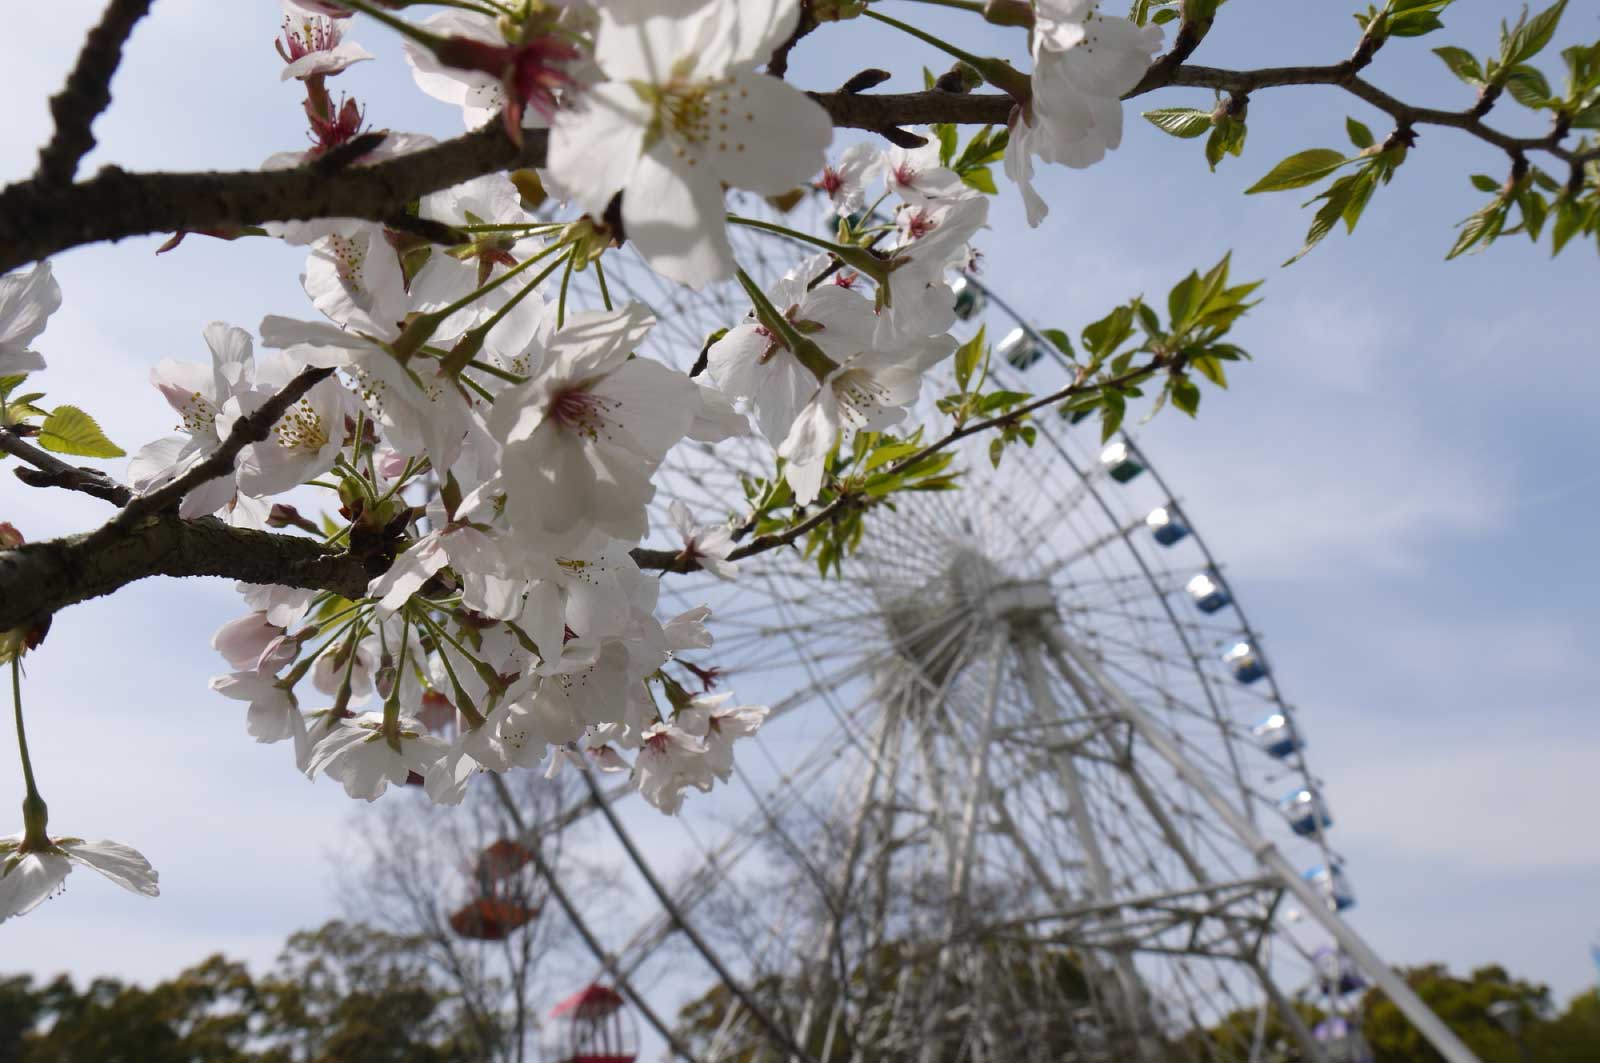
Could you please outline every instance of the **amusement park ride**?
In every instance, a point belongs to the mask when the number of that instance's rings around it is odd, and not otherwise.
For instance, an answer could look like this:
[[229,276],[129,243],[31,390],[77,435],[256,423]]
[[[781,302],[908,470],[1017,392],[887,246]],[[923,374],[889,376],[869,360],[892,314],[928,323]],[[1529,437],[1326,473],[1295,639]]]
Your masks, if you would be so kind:
[[[663,605],[711,605],[716,645],[702,661],[745,699],[772,707],[725,795],[689,800],[678,817],[642,816],[621,789],[585,775],[590,795],[556,825],[615,834],[637,887],[632,905],[585,898],[541,859],[539,829],[494,843],[473,868],[474,897],[449,920],[462,937],[491,940],[516,932],[553,900],[595,955],[596,978],[549,1013],[544,1056],[563,1063],[628,1063],[640,1052],[632,1016],[645,1020],[672,1054],[690,1060],[1162,1063],[1171,1061],[1360,1063],[1370,1058],[1353,1003],[1369,983],[1388,996],[1449,1063],[1476,1063],[1474,1056],[1344,920],[1355,902],[1322,781],[1309,765],[1305,731],[1219,563],[1149,456],[1124,434],[1102,445],[1095,427],[1046,412],[1032,448],[1010,447],[994,471],[983,439],[956,460],[975,470],[958,491],[898,498],[868,515],[868,533],[838,580],[793,550],[747,559],[732,583],[700,573],[663,579]],[[996,336],[993,386],[1044,394],[1066,379],[1065,359],[1050,340],[969,274],[958,281],[960,329]],[[692,293],[658,282],[644,269],[610,272],[611,286],[655,311],[654,352],[677,364],[692,362],[711,332],[739,320],[749,307],[738,289]],[[660,508],[681,499],[703,520],[745,508],[744,476],[770,467],[771,455],[752,441],[695,449],[661,472]],[[743,230],[737,256],[751,276],[770,281],[802,257],[784,239]],[[711,987],[725,1003],[692,1039],[664,1019]],[[926,381],[924,423],[937,423],[932,404],[949,382]]]

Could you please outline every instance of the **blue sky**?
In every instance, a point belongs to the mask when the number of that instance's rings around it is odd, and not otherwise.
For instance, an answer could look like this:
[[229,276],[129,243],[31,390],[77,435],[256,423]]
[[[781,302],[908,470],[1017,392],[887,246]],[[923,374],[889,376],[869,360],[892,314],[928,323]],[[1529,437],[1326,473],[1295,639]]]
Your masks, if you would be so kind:
[[[1298,193],[1246,198],[1239,193],[1281,157],[1309,146],[1343,147],[1346,114],[1387,132],[1381,115],[1330,88],[1265,91],[1252,100],[1247,153],[1208,174],[1197,142],[1173,141],[1136,117],[1143,107],[1207,103],[1202,90],[1168,90],[1134,102],[1123,149],[1089,172],[1047,171],[1040,185],[1053,210],[1040,230],[1026,230],[1015,191],[1003,187],[985,240],[988,281],[1038,324],[1075,330],[1134,293],[1162,294],[1181,274],[1234,250],[1235,277],[1266,277],[1265,301],[1237,332],[1257,360],[1234,374],[1230,393],[1208,392],[1198,423],[1166,414],[1140,438],[1226,565],[1307,728],[1362,902],[1353,920],[1393,962],[1502,963],[1567,995],[1593,982],[1586,944],[1600,932],[1600,851],[1591,811],[1600,805],[1600,723],[1589,668],[1597,616],[1595,409],[1594,247],[1574,246],[1557,262],[1519,237],[1447,265],[1452,224],[1480,204],[1467,173],[1504,174],[1504,156],[1453,131],[1429,127],[1392,186],[1379,191],[1353,238],[1337,232],[1299,265],[1280,270],[1310,223]],[[27,683],[31,742],[55,828],[138,845],[162,871],[164,898],[148,903],[79,874],[63,897],[0,930],[5,968],[158,978],[217,949],[265,964],[289,932],[335,914],[330,859],[349,821],[350,803],[335,786],[298,782],[285,749],[249,743],[236,706],[209,693],[210,634],[239,607],[225,583],[148,584],[62,614]],[[251,327],[267,312],[305,316],[299,254],[261,241],[232,245],[197,238],[158,260],[148,239],[66,253],[57,264],[66,302],[43,338],[50,398],[86,406],[128,450],[169,430],[170,414],[144,375],[160,357],[202,358],[201,327],[216,318]],[[245,167],[304,142],[296,88],[278,84],[277,4],[163,0],[136,34],[88,167],[112,161],[130,168]],[[100,4],[68,1],[11,12],[0,54],[12,92],[0,176],[23,177],[48,131],[47,104]],[[1232,0],[1195,60],[1228,67],[1334,61],[1358,34],[1343,5],[1317,0]],[[1370,79],[1409,102],[1460,108],[1470,96],[1425,49],[1448,42],[1487,52],[1509,3],[1461,0],[1434,38],[1393,42],[1373,63]],[[337,86],[373,100],[372,123],[451,135],[458,116],[415,92],[388,36],[371,26],[357,35],[381,60],[349,72]],[[874,27],[849,49],[828,47],[821,33],[797,52],[792,80],[825,89],[867,64],[897,71],[886,89],[916,87],[920,65],[945,66],[927,47]],[[0,476],[0,515],[36,538],[88,528],[105,515],[93,500],[40,495]],[[1596,33],[1594,14],[1575,4],[1556,46]],[[8,739],[0,744],[0,787],[17,777]],[[1509,104],[1493,120],[1517,129]]]

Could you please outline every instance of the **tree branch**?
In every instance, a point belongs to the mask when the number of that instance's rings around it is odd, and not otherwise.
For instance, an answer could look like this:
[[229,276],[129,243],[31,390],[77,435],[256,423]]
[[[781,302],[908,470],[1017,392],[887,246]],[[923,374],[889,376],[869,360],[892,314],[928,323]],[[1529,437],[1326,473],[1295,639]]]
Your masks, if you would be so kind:
[[99,470],[88,467],[73,466],[29,444],[10,427],[0,426],[0,449],[32,465],[33,469],[13,469],[18,479],[32,487],[54,487],[82,492],[108,501],[120,507],[126,505],[134,496],[130,489],[116,482]]
[[[289,170],[186,173],[130,173],[108,166],[90,180],[64,186],[31,179],[0,190],[0,273],[73,247],[151,233],[209,230],[319,217],[352,217],[380,221],[396,218],[408,203],[426,194],[494,171],[544,165],[548,137],[541,131],[527,131],[521,150],[506,139],[498,124],[404,156],[329,173],[313,165]],[[1600,158],[1600,147],[1580,153],[1560,146],[1560,137],[1514,138],[1490,127],[1473,110],[1451,111],[1408,106],[1357,76],[1360,65],[1354,58],[1334,65],[1267,68],[1246,72],[1157,62],[1127,99],[1169,86],[1210,88],[1238,94],[1287,85],[1334,85],[1352,93],[1407,125],[1432,124],[1458,128],[1512,154],[1541,150],[1573,164]],[[844,91],[808,94],[828,111],[837,127],[876,131],[933,123],[1005,125],[1015,104],[1007,94],[928,92],[881,94]]]
[[92,534],[92,538],[105,539],[124,533],[145,517],[177,505],[188,492],[202,484],[231,472],[240,453],[245,447],[262,441],[285,412],[321,381],[333,375],[333,367],[306,368],[251,414],[236,421],[228,435],[213,452],[178,478],[149,494],[136,496],[110,521]]
[[[1021,405],[1004,414],[962,425],[911,454],[877,471],[877,475],[892,475],[903,471],[930,456],[969,436],[1016,422],[1021,418],[1044,407],[1058,404],[1086,391],[1133,385],[1161,367],[1160,360],[1153,360],[1117,376],[1101,381],[1079,381],[1050,394]],[[730,552],[726,560],[737,561],[790,544],[851,506],[877,502],[847,492],[801,522],[783,531],[758,537]],[[702,566],[679,551],[637,548],[630,553],[640,568],[679,573],[695,571]]]
[[380,571],[370,571],[366,561],[307,537],[232,527],[212,516],[192,521],[166,515],[148,518],[116,537],[99,537],[100,531],[22,545],[0,553],[0,631],[41,620],[66,607],[117,591],[126,585],[151,576],[220,576],[248,582],[330,590],[352,599],[362,597],[370,580],[380,574],[385,562],[380,559],[373,563]]
[[121,61],[123,46],[137,22],[147,14],[154,0],[112,0],[99,23],[88,34],[76,63],[60,93],[50,99],[50,107],[56,129],[49,143],[41,150],[35,179],[41,183],[62,184],[71,182],[81,159],[96,145],[90,126],[110,103],[110,82]]

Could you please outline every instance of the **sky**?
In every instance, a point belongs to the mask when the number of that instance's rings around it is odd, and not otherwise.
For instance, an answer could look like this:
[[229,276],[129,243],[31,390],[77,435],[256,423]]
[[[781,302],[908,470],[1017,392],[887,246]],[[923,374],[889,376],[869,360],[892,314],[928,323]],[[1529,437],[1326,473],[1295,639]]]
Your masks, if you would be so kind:
[[[1280,268],[1310,224],[1299,193],[1246,197],[1240,193],[1284,155],[1312,146],[1343,147],[1346,114],[1385,134],[1383,115],[1327,87],[1262,91],[1251,102],[1246,153],[1208,173],[1198,141],[1174,141],[1136,117],[1148,106],[1210,105],[1202,90],[1163,90],[1130,104],[1124,146],[1090,171],[1046,170],[1039,184],[1053,211],[1040,229],[1026,229],[1017,193],[1003,182],[984,239],[986,281],[1039,326],[1076,330],[1139,291],[1159,296],[1181,275],[1232,250],[1235,278],[1265,278],[1264,301],[1236,332],[1255,360],[1233,372],[1228,393],[1207,392],[1198,422],[1168,413],[1140,431],[1140,440],[1226,567],[1306,728],[1361,902],[1352,921],[1392,963],[1502,964],[1567,996],[1594,984],[1587,946],[1600,935],[1600,719],[1590,668],[1599,620],[1594,409],[1600,397],[1592,300],[1600,274],[1592,245],[1573,246],[1557,261],[1519,237],[1446,264],[1453,224],[1480,205],[1467,174],[1504,175],[1501,154],[1454,131],[1428,127],[1391,187],[1380,189],[1353,237],[1338,231],[1295,267]],[[338,913],[330,892],[353,810],[337,786],[297,780],[286,747],[250,743],[238,707],[205,689],[222,664],[207,647],[213,630],[240,610],[225,582],[146,583],[61,614],[25,685],[30,742],[55,829],[135,844],[162,872],[163,898],[151,903],[79,873],[63,896],[0,929],[0,969],[157,979],[218,950],[265,966],[288,934]],[[40,343],[52,367],[38,378],[52,400],[85,406],[128,451],[170,430],[170,413],[145,376],[159,358],[202,359],[201,327],[217,318],[251,328],[268,312],[307,317],[298,253],[257,240],[233,245],[199,238],[156,260],[153,237],[68,252],[55,261],[66,300]],[[84,172],[110,161],[131,169],[245,168],[304,142],[297,87],[278,83],[277,4],[162,0],[135,34]],[[0,52],[10,97],[0,179],[25,177],[49,131],[47,106],[100,4],[68,0],[11,12]],[[1358,35],[1343,5],[1322,0],[1232,0],[1195,60],[1216,66],[1255,66],[1334,61]],[[1369,79],[1411,103],[1462,108],[1470,95],[1426,50],[1448,42],[1487,52],[1510,3],[1460,0],[1440,34],[1380,51]],[[827,89],[868,64],[897,72],[884,90],[910,90],[941,56],[883,28],[849,29],[850,47],[827,47],[821,33],[796,50],[791,81]],[[415,92],[391,38],[373,25],[355,34],[381,59],[347,73],[336,86],[372,100],[369,122],[447,136],[460,130],[458,114]],[[92,528],[106,515],[94,499],[41,494],[0,476],[0,514],[35,539]],[[1574,4],[1555,46],[1596,35],[1594,12]],[[965,48],[1015,48],[1010,37],[961,25]],[[0,790],[19,789],[9,736],[0,743]],[[1508,105],[1491,116],[1503,128],[1519,127]]]

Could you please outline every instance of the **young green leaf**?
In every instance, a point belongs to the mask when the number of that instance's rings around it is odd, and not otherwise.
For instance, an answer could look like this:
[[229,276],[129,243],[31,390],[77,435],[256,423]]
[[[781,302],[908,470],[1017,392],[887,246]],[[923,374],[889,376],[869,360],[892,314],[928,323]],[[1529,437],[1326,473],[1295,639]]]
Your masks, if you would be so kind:
[[1347,117],[1346,123],[1348,136],[1355,147],[1359,149],[1365,149],[1372,146],[1375,142],[1375,138],[1367,126],[1352,117]]
[[1315,182],[1353,160],[1332,149],[1313,148],[1296,154],[1284,159],[1255,184],[1246,190],[1246,194],[1287,190],[1306,186]]
[[1206,134],[1212,127],[1212,117],[1211,112],[1189,108],[1171,107],[1151,110],[1143,113],[1143,117],[1168,134],[1185,139],[1191,139]]
[[1566,6],[1567,0],[1559,0],[1556,4],[1530,19],[1525,15],[1502,41],[1501,69],[1514,67],[1537,55],[1551,40]]
[[1475,57],[1465,49],[1452,46],[1443,46],[1432,50],[1460,80],[1474,86],[1482,86],[1487,79]]
[[58,453],[99,458],[125,457],[125,451],[110,441],[93,418],[81,409],[68,405],[61,405],[52,410],[41,426],[37,442],[44,449]]
[[986,326],[981,326],[977,334],[959,347],[955,353],[954,365],[957,384],[963,392],[967,391],[973,373],[982,360],[985,343]]

